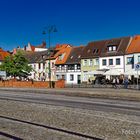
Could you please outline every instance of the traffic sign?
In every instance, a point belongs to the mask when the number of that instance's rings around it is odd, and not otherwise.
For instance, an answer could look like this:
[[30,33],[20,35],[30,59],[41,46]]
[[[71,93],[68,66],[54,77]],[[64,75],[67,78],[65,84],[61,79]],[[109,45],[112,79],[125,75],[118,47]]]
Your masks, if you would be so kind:
[[135,64],[135,70],[138,70],[136,71],[140,70],[140,64]]
[[6,78],[6,71],[0,71],[0,76],[5,76]]

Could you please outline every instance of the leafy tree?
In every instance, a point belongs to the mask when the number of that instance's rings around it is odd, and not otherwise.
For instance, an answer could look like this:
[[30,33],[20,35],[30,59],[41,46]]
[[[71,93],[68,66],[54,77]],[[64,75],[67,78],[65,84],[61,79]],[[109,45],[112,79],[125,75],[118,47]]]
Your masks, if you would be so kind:
[[17,52],[17,54],[6,57],[3,62],[0,66],[0,70],[6,71],[7,75],[7,76],[11,76],[15,78],[16,77],[21,77],[19,78],[23,77],[27,77],[32,70],[32,67],[28,65],[28,61],[25,57],[22,52]]

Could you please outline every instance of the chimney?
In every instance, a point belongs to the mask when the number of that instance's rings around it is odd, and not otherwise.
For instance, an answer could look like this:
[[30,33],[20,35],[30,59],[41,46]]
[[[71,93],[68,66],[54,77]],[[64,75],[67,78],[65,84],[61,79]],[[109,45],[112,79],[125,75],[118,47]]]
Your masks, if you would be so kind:
[[59,43],[58,45],[57,43],[56,48],[60,48],[61,47]]
[[43,48],[46,48],[46,42],[44,40],[42,43]]
[[25,52],[27,49],[26,44],[24,47]]

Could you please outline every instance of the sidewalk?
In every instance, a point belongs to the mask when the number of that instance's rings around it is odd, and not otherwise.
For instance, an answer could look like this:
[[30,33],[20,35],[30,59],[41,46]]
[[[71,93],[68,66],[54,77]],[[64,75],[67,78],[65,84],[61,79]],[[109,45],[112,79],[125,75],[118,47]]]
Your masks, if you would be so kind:
[[53,89],[43,88],[39,89],[35,88],[5,88],[1,87],[0,90],[1,91],[15,91],[24,92],[26,91],[28,93],[34,93],[51,94],[61,95],[72,96],[76,96],[94,98],[103,98],[125,100],[130,100],[140,101],[140,91],[138,90],[122,89],[103,88],[69,88]]

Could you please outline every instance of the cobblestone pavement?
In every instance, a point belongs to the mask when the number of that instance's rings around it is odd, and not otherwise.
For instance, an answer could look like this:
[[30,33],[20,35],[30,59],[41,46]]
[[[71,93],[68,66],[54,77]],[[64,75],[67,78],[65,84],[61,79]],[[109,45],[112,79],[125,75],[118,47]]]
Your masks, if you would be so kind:
[[[66,134],[54,131],[48,130],[44,128],[37,127],[25,124],[19,123],[12,121],[1,119],[0,120],[0,131],[5,132],[13,136],[17,136],[17,134],[19,138],[26,140],[80,140],[80,138],[72,136],[66,135]],[[8,138],[7,138],[3,136],[3,138],[1,135],[0,139],[10,139]]]
[[[89,110],[80,109],[65,107],[47,105],[43,105],[31,103],[27,103],[19,102],[12,101],[0,100],[0,116],[6,116],[26,121],[28,121],[40,124],[45,124],[50,126],[57,127],[62,129],[74,131],[104,139],[109,140],[139,140],[140,134],[140,118],[139,116],[119,114],[118,113],[108,112]],[[4,132],[29,140],[48,140],[46,139],[61,140],[78,140],[76,139],[85,140],[82,138],[74,137],[72,136],[57,132],[44,129],[39,127],[35,127],[28,125],[18,123],[4,119],[0,118],[0,131]]]

